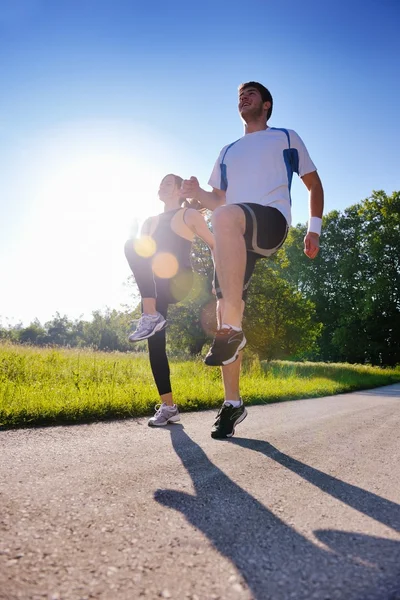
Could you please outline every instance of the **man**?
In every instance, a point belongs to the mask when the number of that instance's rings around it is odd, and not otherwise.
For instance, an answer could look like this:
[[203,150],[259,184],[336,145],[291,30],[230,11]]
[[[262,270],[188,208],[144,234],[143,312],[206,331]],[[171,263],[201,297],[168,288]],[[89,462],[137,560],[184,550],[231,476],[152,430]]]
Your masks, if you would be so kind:
[[247,289],[257,259],[270,256],[284,243],[291,220],[291,207],[290,188],[293,172],[297,172],[309,191],[309,220],[307,233],[304,240],[304,252],[310,259],[318,255],[323,209],[323,188],[315,167],[302,140],[293,130],[270,128],[267,124],[272,112],[273,100],[268,89],[258,82],[247,82],[239,86],[239,112],[244,124],[244,136],[221,150],[208,183],[212,188],[211,192],[203,190],[195,177],[183,181],[181,190],[184,197],[196,199],[213,212],[212,225],[215,238],[214,254],[215,260],[215,288],[218,300],[217,316],[218,330],[205,360],[209,366],[222,366],[225,401],[219,412],[211,434],[213,438],[224,438],[233,436],[235,427],[248,415],[238,391],[242,351],[246,344],[246,339],[242,330],[242,319]]

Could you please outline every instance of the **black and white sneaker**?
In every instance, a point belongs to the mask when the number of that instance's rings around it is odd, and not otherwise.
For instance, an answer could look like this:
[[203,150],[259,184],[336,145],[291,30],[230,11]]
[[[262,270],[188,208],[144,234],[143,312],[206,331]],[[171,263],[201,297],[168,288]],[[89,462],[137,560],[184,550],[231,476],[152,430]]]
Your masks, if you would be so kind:
[[237,360],[239,353],[245,346],[247,341],[242,330],[237,331],[229,327],[230,328],[224,328],[217,331],[211,347],[206,356],[204,361],[207,366],[222,366],[230,364]]
[[245,419],[247,415],[247,411],[245,408],[243,403],[238,407],[234,407],[233,405],[224,403],[218,413],[217,418],[211,432],[211,437],[215,439],[221,439],[233,437],[235,431],[235,427]]

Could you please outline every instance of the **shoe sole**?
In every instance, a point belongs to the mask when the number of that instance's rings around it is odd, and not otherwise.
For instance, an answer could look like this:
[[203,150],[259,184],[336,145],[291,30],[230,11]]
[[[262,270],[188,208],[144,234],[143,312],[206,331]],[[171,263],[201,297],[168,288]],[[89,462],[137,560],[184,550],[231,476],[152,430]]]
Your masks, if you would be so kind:
[[229,359],[226,361],[222,361],[222,365],[225,366],[234,362],[238,359],[239,353],[242,349],[246,346],[247,342],[246,338],[244,337],[241,343],[238,347],[234,355],[231,359]]
[[128,337],[128,341],[132,343],[144,340],[149,338],[156,334],[157,332],[161,331],[166,328],[167,324],[166,320],[162,323],[157,325],[152,332],[148,335],[138,338],[131,338],[131,336]]
[[247,343],[245,336],[242,341],[236,350],[235,354],[229,359],[222,361],[219,363],[207,363],[207,356],[205,360],[206,361],[204,361],[207,366],[225,366],[230,364],[234,362],[238,359],[239,353],[246,345]]
[[180,415],[175,415],[171,417],[164,423],[161,423],[157,424],[149,420],[148,422],[148,426],[151,427],[162,427],[167,425],[171,423],[175,423],[179,421],[180,421]]
[[[233,437],[234,433],[235,433],[235,429],[237,425],[244,421],[248,414],[246,409],[244,409],[244,411],[242,415],[235,421],[232,432],[229,434],[224,435],[226,436],[220,437],[215,437],[212,439],[224,439]],[[212,435],[211,433],[211,437],[213,437]]]

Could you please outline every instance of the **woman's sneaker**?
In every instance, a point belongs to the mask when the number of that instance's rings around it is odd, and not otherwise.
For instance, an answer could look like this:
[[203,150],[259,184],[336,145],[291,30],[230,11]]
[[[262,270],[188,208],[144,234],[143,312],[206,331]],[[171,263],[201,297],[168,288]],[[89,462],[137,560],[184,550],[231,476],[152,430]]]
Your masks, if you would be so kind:
[[163,330],[167,324],[166,319],[158,312],[154,315],[152,315],[143,313],[137,323],[136,327],[133,332],[132,331],[127,339],[131,342],[135,342],[140,341],[146,339],[150,337],[159,331]]
[[148,426],[153,427],[160,427],[165,426],[170,423],[174,423],[180,421],[180,415],[177,406],[169,406],[163,403],[155,406],[156,411],[155,415],[148,420]]
[[243,402],[239,407],[234,407],[233,405],[224,403],[219,411],[210,436],[215,439],[221,439],[233,437],[235,431],[235,427],[245,419],[247,415],[247,411],[244,406]]

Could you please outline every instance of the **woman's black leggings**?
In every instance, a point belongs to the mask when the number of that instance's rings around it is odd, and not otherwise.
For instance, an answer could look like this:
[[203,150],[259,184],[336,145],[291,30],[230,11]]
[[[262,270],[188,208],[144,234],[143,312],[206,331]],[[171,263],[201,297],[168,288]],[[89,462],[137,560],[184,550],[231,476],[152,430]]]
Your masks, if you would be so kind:
[[[160,278],[154,275],[152,268],[152,261],[154,257],[141,257],[134,248],[134,240],[128,240],[125,245],[125,254],[142,298],[155,298],[157,311],[167,318],[168,306],[182,300],[189,294],[193,281],[193,274],[191,269],[180,269],[176,275],[169,279]],[[151,336],[148,340],[149,360],[154,379],[160,396],[171,392],[170,371],[166,350],[166,328]]]

